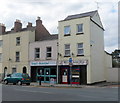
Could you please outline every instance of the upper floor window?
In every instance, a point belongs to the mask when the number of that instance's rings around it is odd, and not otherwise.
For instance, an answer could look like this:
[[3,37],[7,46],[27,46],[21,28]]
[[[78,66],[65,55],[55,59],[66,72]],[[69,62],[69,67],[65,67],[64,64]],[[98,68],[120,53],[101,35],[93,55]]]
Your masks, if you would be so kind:
[[20,62],[20,52],[16,52],[16,62]]
[[77,33],[83,33],[83,24],[77,24]]
[[35,56],[36,60],[38,58],[40,58],[40,48],[35,48]]
[[16,37],[16,46],[20,45],[20,37]]
[[65,56],[70,56],[70,44],[65,44]]
[[84,55],[83,43],[78,43],[77,46],[77,55]]
[[0,53],[0,62],[2,62],[2,53]]
[[70,30],[71,32],[70,27],[71,26],[65,26],[64,29],[64,35],[70,35]]
[[52,57],[52,48],[51,47],[47,47],[46,50],[46,58],[49,59]]
[[1,48],[3,44],[3,40],[0,40],[0,46]]

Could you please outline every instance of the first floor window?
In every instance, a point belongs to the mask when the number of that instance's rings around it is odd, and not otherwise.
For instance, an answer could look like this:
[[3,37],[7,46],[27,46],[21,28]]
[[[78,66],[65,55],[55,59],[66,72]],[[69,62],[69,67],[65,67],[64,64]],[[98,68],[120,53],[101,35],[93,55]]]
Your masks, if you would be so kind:
[[77,54],[80,55],[84,55],[83,43],[78,43],[77,46]]
[[51,58],[52,56],[52,48],[51,47],[47,47],[46,50],[46,56],[47,58]]
[[35,48],[35,59],[40,58],[40,48]]
[[20,52],[16,52],[16,62],[19,62],[20,60]]
[[65,44],[65,56],[70,56],[70,44]]

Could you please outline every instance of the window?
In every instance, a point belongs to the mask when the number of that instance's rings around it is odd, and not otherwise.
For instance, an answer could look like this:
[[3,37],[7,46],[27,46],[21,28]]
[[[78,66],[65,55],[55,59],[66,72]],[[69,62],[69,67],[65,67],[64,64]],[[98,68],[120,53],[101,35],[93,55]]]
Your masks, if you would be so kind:
[[70,35],[70,26],[65,26],[64,29],[64,35]]
[[2,53],[0,53],[0,62],[2,62]]
[[40,58],[40,48],[35,48],[35,59]]
[[1,48],[3,44],[3,40],[0,40],[0,46]]
[[[12,73],[16,73],[16,68],[12,68]],[[17,76],[15,74],[11,75],[14,76],[14,75]]]
[[83,33],[83,24],[77,24],[77,33]]
[[47,47],[46,50],[46,58],[51,58],[52,56],[52,48],[51,47]]
[[20,62],[20,52],[16,52],[16,62]]
[[70,44],[65,44],[65,56],[70,56]]
[[20,37],[16,37],[16,46],[19,46],[20,44]]
[[84,55],[83,44],[84,43],[78,43],[77,46],[77,50],[78,48],[77,53],[79,55]]

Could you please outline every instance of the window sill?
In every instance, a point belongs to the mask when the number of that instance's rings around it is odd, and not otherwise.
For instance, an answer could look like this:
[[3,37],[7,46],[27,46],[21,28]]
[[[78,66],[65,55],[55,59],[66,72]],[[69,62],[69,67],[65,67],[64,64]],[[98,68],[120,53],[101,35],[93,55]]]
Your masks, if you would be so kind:
[[17,62],[21,62],[19,61],[14,61]]
[[72,36],[69,34],[64,34],[64,36]]
[[63,56],[66,57],[72,57],[70,56]]
[[82,32],[78,32],[78,33],[75,34],[77,35],[85,34]]
[[83,55],[76,55],[79,56],[85,56]]
[[46,60],[51,60],[52,58],[51,57],[47,57]]

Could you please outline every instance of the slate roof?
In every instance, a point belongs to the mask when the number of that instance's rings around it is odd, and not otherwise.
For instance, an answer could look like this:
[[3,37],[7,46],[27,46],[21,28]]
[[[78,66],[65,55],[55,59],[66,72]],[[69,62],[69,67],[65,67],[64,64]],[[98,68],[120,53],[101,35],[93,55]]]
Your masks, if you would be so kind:
[[70,15],[63,20],[64,21],[73,19],[85,17],[89,17],[88,16],[92,17],[96,14],[95,13],[99,12],[96,10],[94,11],[89,12],[78,14],[74,15]]

